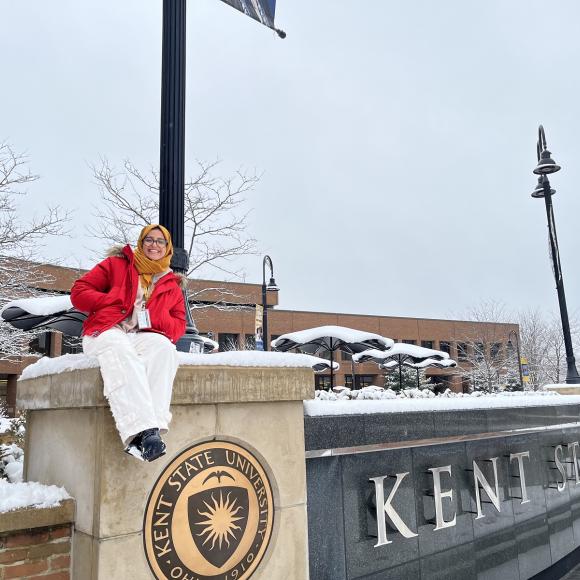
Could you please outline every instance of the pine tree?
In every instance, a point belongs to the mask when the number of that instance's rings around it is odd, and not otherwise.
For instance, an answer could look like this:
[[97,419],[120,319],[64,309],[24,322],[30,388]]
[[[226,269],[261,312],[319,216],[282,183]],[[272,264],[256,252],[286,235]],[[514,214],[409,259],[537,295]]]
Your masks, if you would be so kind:
[[427,389],[432,390],[435,386],[431,378],[426,377],[426,374],[424,370],[417,370],[404,365],[401,365],[401,373],[399,376],[399,367],[396,367],[392,370],[386,372],[384,385],[386,389],[390,389],[396,392],[407,389],[414,389],[419,388],[420,390]]

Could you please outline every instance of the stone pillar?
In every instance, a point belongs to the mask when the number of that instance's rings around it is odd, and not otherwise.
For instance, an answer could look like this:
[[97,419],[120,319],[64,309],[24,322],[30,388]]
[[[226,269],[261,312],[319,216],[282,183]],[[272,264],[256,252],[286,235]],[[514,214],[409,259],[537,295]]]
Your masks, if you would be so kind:
[[100,369],[78,370],[20,381],[18,404],[29,411],[25,457],[25,479],[64,486],[76,501],[77,510],[73,548],[73,578],[81,580],[172,578],[184,580],[200,577],[220,579],[257,580],[308,579],[304,433],[302,400],[314,397],[312,370],[305,368],[273,368],[181,366],[175,380],[172,403],[173,420],[166,436],[167,455],[152,463],[145,463],[125,454],[102,390]]

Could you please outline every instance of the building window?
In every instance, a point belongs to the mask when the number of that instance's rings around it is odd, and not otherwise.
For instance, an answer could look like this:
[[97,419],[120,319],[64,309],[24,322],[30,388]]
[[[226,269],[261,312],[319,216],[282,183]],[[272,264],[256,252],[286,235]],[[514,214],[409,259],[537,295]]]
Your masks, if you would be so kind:
[[344,361],[350,361],[352,357],[353,356],[349,353],[344,351],[341,351],[341,360]]
[[83,352],[82,345],[82,338],[68,335],[63,335],[62,338],[61,354],[77,354]]
[[253,334],[246,334],[245,337],[244,349],[247,350],[255,350],[256,346],[255,335]]
[[451,343],[448,341],[440,341],[439,346],[439,350],[448,353],[446,354],[451,354]]
[[316,375],[315,378],[315,388],[318,390],[328,390],[330,389],[331,379],[329,375]]
[[355,375],[355,378],[357,385],[358,388],[362,388],[365,387],[370,386],[373,384],[375,377],[374,375]]
[[478,342],[474,344],[474,353],[476,360],[480,361],[484,360],[485,356],[485,349],[486,351],[485,343],[479,342]]
[[412,339],[403,339],[402,343],[407,344],[416,345],[417,343],[417,341]]
[[238,345],[238,334],[223,333],[219,333],[219,351],[225,351],[238,350],[239,346]]
[[50,356],[51,338],[51,332],[44,332],[37,335],[29,342],[29,347],[31,351],[46,356]]
[[501,352],[502,347],[502,343],[492,343],[490,347],[490,355],[492,359],[495,359],[499,357]]
[[[376,375],[355,375],[355,389],[361,389],[361,388],[373,385],[376,377]],[[345,374],[345,387],[352,389],[352,374]]]
[[457,345],[457,354],[458,360],[463,361],[467,360],[468,354],[468,346],[467,344],[462,342],[458,342]]
[[434,341],[430,340],[422,340],[421,342],[421,346],[425,348],[432,349],[434,348]]

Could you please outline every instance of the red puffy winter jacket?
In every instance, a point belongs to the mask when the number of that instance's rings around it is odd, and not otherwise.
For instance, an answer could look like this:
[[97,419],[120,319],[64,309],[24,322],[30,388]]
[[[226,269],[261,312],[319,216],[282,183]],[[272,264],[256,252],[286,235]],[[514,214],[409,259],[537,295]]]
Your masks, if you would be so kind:
[[[120,323],[130,315],[134,307],[139,280],[138,272],[134,264],[134,258],[132,248],[128,244],[116,255],[101,262],[74,283],[71,292],[71,301],[75,308],[89,314],[83,325],[83,335],[96,336]],[[174,273],[168,273],[158,280],[147,303],[151,322],[151,330],[165,335],[174,343],[185,334],[185,306],[179,278]]]

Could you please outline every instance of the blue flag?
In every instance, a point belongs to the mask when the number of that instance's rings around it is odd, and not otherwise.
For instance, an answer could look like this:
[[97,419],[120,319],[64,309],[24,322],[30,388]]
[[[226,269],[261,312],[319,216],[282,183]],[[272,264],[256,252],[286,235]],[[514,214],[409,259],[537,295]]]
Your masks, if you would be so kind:
[[277,29],[274,24],[276,0],[221,0],[226,3],[268,27],[276,31],[281,38],[285,38],[286,34],[281,30]]

